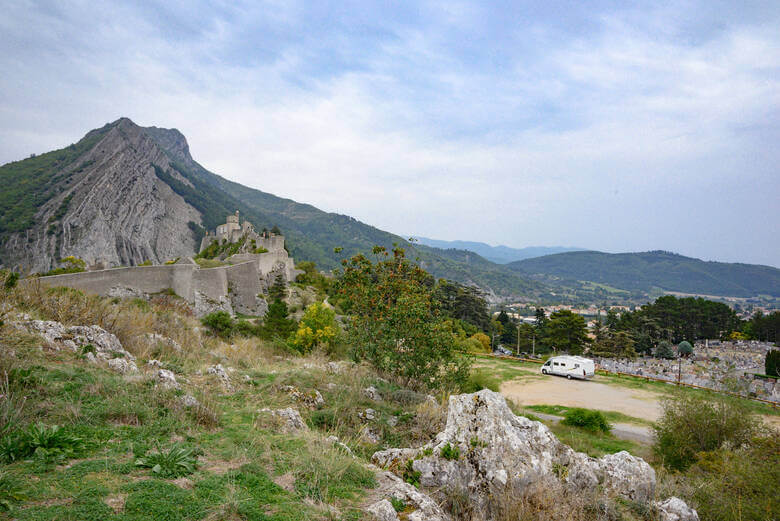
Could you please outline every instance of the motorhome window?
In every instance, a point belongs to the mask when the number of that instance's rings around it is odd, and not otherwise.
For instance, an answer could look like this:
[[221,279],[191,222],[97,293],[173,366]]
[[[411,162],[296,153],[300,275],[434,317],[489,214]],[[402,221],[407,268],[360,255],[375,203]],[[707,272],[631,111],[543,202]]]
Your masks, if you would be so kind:
[[575,364],[574,367],[575,369],[580,367],[580,364]]

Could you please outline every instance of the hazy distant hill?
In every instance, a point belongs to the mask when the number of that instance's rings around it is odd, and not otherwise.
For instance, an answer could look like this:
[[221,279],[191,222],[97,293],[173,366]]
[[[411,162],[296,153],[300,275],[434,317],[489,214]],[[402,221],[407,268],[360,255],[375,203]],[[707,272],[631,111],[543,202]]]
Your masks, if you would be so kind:
[[547,255],[572,251],[586,251],[582,248],[554,246],[550,247],[536,246],[521,248],[514,248],[502,245],[494,246],[480,242],[456,240],[452,241],[439,240],[424,237],[414,236],[421,244],[442,249],[458,249],[471,251],[478,254],[486,259],[499,264],[504,264],[525,259]]
[[543,275],[572,280],[585,280],[633,291],[649,292],[654,289],[711,295],[750,297],[758,294],[780,296],[780,269],[768,266],[734,263],[709,262],[663,251],[612,254],[593,251],[578,251],[551,255],[524,260],[507,264],[509,268],[529,276]]

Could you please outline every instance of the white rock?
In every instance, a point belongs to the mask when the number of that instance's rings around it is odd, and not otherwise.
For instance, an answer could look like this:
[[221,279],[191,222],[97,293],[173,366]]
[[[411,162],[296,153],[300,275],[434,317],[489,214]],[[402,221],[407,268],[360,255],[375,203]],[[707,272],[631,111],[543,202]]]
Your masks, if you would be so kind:
[[135,363],[124,358],[115,358],[108,360],[107,364],[109,368],[121,374],[125,374],[139,371]]
[[372,444],[378,444],[381,440],[381,436],[374,428],[366,426],[361,432],[361,436],[363,439],[365,441]]
[[375,420],[377,415],[376,411],[370,408],[367,408],[366,410],[358,413],[358,416],[363,420],[367,421],[371,421]]
[[180,402],[183,406],[188,408],[195,407],[199,405],[200,405],[198,400],[193,396],[189,394],[186,394],[180,398]]
[[158,384],[165,388],[173,388],[178,389],[180,387],[173,372],[169,370],[163,369],[159,369],[157,373],[156,378]]
[[654,505],[658,511],[659,515],[659,521],[699,521],[698,513],[687,505],[683,500],[673,496],[662,502],[656,502]]
[[[446,428],[435,439],[418,449],[392,449],[376,452],[371,459],[384,467],[403,468],[408,460],[413,460],[413,469],[421,473],[420,484],[427,489],[460,489],[467,492],[475,511],[473,519],[482,521],[489,510],[490,496],[497,497],[504,493],[521,490],[531,483],[543,478],[560,479],[574,489],[586,489],[602,485],[606,491],[636,501],[645,502],[652,498],[655,490],[655,472],[646,462],[625,452],[607,456],[598,460],[576,452],[559,441],[545,425],[513,414],[500,394],[487,390],[476,393],[450,396]],[[446,459],[440,455],[442,450],[448,444],[459,451],[458,459]]]
[[398,419],[396,416],[392,416],[388,418],[387,423],[390,427],[395,427],[398,423],[399,420]]
[[150,367],[162,367],[162,362],[156,359],[151,359],[149,360],[148,360],[146,365]]
[[229,375],[221,364],[217,364],[212,366],[207,369],[207,374],[216,375],[227,389],[232,390],[232,386],[230,380]]
[[258,411],[260,412],[269,414],[280,420],[282,424],[282,432],[288,433],[292,433],[300,431],[308,431],[309,429],[297,410],[292,408],[289,408],[273,410],[268,408],[264,408]]
[[399,519],[390,501],[384,499],[373,504],[366,508],[366,512],[374,516],[377,521],[398,521]]
[[382,400],[381,394],[379,392],[374,386],[370,386],[363,389],[363,395],[369,399],[377,402]]
[[377,470],[376,476],[378,483],[378,491],[382,496],[389,497],[393,497],[402,500],[408,508],[413,510],[406,519],[410,521],[451,521],[450,515],[444,512],[437,502],[427,495],[388,471]]
[[174,340],[161,334],[155,333],[146,333],[147,344],[153,345],[162,344],[169,347],[177,352],[181,352],[182,348],[180,344]]

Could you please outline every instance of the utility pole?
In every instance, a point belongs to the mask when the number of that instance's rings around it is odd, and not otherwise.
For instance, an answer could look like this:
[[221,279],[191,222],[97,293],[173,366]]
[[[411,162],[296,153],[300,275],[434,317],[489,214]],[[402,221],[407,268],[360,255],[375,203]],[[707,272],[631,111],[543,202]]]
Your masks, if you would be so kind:
[[535,358],[535,332],[533,333],[532,342],[532,353]]
[[518,358],[520,354],[519,350],[520,346],[520,324],[518,324],[517,329],[517,353]]

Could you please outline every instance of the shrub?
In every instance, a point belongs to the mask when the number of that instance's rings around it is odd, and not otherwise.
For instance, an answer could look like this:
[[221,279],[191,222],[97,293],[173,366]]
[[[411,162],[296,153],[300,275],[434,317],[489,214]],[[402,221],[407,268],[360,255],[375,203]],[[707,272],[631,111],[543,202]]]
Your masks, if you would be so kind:
[[86,264],[84,260],[71,256],[69,256],[60,260],[61,266],[43,274],[43,276],[58,275],[63,274],[84,272],[86,268]]
[[607,433],[611,430],[611,426],[602,412],[594,410],[590,410],[582,408],[574,408],[567,411],[562,423],[566,425],[578,427],[594,432],[602,432]]
[[677,349],[679,356],[690,356],[693,352],[693,347],[688,341],[683,341],[678,344]]
[[749,448],[723,450],[701,454],[700,461],[689,470],[693,486],[693,498],[698,505],[698,512],[702,519],[737,521],[752,519],[761,520],[780,519],[780,497],[777,493],[777,485],[780,481],[780,437],[775,434],[756,439]]
[[150,468],[157,476],[165,478],[175,478],[191,474],[197,469],[197,450],[180,444],[176,444],[167,451],[160,451],[159,449],[155,452],[149,453],[136,460],[135,466],[142,468]]
[[714,451],[724,446],[739,447],[749,443],[759,429],[760,423],[743,401],[720,395],[707,395],[686,393],[673,396],[662,401],[663,412],[661,417],[654,427],[656,439],[654,449],[667,467],[678,470],[685,470],[698,459],[698,454],[707,451]]
[[660,341],[657,346],[654,352],[654,356],[657,358],[668,359],[672,359],[676,358],[674,351],[670,343],[666,341]]
[[772,349],[767,352],[765,360],[765,374],[769,376],[780,376],[780,350]]
[[478,341],[482,347],[482,351],[489,353],[492,352],[490,345],[490,337],[484,333],[478,332],[473,335],[470,338]]
[[316,346],[321,346],[328,349],[334,345],[338,338],[339,329],[335,319],[335,311],[322,303],[314,303],[307,307],[305,312],[299,323],[299,327],[292,339],[291,344],[302,353],[306,353]]
[[214,333],[223,338],[228,338],[234,334],[234,323],[230,314],[225,311],[217,311],[204,316],[201,320],[204,326],[208,327]]
[[456,347],[448,326],[433,302],[432,277],[418,266],[406,261],[403,249],[397,247],[392,250],[392,258],[383,247],[375,247],[373,251],[377,258],[376,264],[361,254],[343,262],[344,269],[339,282],[339,292],[343,300],[349,303],[349,312],[352,318],[348,333],[353,346],[353,357],[357,360],[366,359],[378,370],[393,377],[404,387],[457,388],[467,380],[472,359]]
[[406,504],[403,499],[397,498],[395,496],[391,496],[390,498],[390,502],[396,512],[399,513],[404,511],[406,507]]

